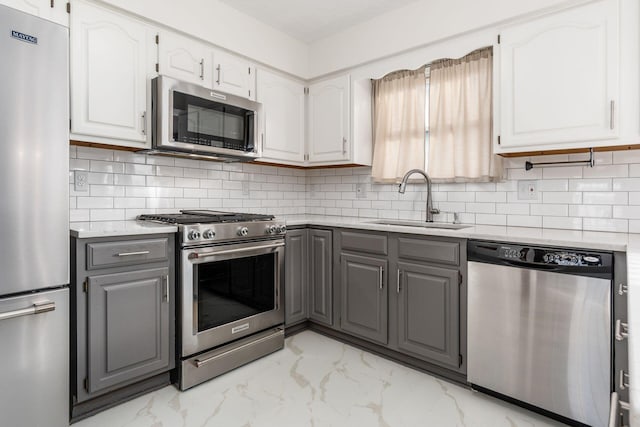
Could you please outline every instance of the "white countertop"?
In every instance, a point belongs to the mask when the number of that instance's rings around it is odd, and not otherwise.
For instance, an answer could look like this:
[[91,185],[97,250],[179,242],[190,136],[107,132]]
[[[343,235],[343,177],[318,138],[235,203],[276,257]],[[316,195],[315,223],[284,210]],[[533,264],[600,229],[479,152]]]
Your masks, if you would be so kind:
[[[631,426],[640,426],[640,337],[634,337],[633,330],[640,330],[640,234],[613,233],[535,228],[475,225],[457,230],[376,224],[374,219],[368,219],[348,217],[308,215],[282,216],[276,219],[284,220],[288,227],[306,225],[332,227],[356,228],[366,230],[475,239],[512,242],[616,251],[627,252],[627,260],[629,343],[631,410]],[[177,226],[133,221],[75,222],[70,224],[71,236],[82,238],[153,234],[158,233],[171,233],[177,231]]]
[[177,226],[137,221],[132,220],[130,221],[107,221],[85,222],[70,222],[70,235],[77,238],[111,237],[115,236],[136,235],[141,235],[163,233],[172,233],[177,232]]

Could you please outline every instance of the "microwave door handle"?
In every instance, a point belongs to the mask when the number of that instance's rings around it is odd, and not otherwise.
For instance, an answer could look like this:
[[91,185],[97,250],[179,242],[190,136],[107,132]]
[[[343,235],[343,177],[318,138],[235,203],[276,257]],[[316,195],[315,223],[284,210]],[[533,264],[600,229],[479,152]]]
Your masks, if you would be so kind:
[[188,255],[188,259],[199,259],[214,256],[232,254],[246,252],[256,250],[270,249],[274,248],[283,247],[286,245],[283,243],[277,243],[268,245],[245,248],[232,249],[220,251],[201,253],[193,252]]

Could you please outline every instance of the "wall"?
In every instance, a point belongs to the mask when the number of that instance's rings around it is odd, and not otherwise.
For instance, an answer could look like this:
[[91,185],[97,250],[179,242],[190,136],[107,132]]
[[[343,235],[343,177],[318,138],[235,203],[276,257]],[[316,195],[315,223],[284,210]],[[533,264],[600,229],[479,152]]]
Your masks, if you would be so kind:
[[554,7],[576,4],[577,0],[482,0],[420,0],[357,25],[320,40],[310,45],[309,68],[312,76],[318,76],[354,66],[446,39],[453,36],[495,25],[509,19]]
[[190,0],[170,1],[144,0],[102,0],[104,2],[138,15],[143,18],[158,22],[232,51],[286,72],[304,78],[308,77],[309,51],[308,45],[277,30],[216,0]]
[[[129,152],[80,147],[70,147],[70,204],[72,221],[92,221],[133,219],[139,213],[174,212],[180,209],[203,208],[273,214],[277,215],[308,214],[355,216],[364,220],[377,218],[423,220],[425,215],[426,185],[422,183],[408,184],[406,194],[399,194],[395,185],[372,184],[368,167],[309,170],[304,170],[234,163],[230,164],[140,155]],[[473,184],[433,184],[434,206],[445,212],[460,212],[463,223],[640,233],[640,151],[596,153],[596,166],[592,168],[582,166],[535,168],[528,172],[523,169],[526,158],[506,159],[507,181],[499,183]],[[537,201],[524,201],[517,198],[517,180],[535,180],[539,190]],[[82,193],[73,191],[73,173],[76,169],[89,171],[90,192]],[[582,160],[585,155],[534,157],[531,161]],[[366,197],[361,199],[356,192],[358,182],[366,188]],[[437,215],[436,220],[452,221],[452,214]],[[243,195],[243,186],[248,187],[249,195]]]
[[[131,152],[71,146],[70,151],[70,221],[100,221],[134,219],[139,213],[176,212],[180,209],[204,208],[248,212],[266,212],[277,215],[305,213],[306,182],[305,171],[291,169],[236,163],[225,163],[136,154]],[[73,170],[89,170],[89,192],[74,192]],[[247,190],[249,195],[243,195],[243,189]]]
[[[535,168],[526,172],[523,165],[527,158],[509,159],[505,161],[507,181],[498,183],[464,184],[433,184],[434,207],[449,213],[436,216],[436,221],[452,221],[452,212],[460,212],[462,223],[570,229],[599,231],[634,232],[640,233],[640,151],[621,151],[617,152],[596,153],[596,166],[592,168],[583,166]],[[307,214],[316,214],[356,216],[363,218],[373,218],[425,220],[426,183],[409,184],[405,194],[399,194],[396,185],[371,184],[370,168],[358,168],[308,171],[307,200]],[[539,190],[537,200],[529,201],[517,200],[517,180],[535,180]],[[583,160],[587,154],[565,156],[548,156],[530,159],[536,161]],[[363,183],[366,189],[366,198],[357,198],[356,183]]]

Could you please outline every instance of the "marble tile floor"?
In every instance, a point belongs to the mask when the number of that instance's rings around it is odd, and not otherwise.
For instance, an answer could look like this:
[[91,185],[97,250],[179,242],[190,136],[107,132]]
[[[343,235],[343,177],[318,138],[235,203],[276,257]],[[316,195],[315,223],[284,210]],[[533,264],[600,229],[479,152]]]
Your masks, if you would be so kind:
[[286,339],[285,349],[270,355],[184,392],[180,392],[171,385],[76,423],[74,427],[317,427],[325,426],[374,427],[547,427],[564,425],[534,413],[417,371],[310,331],[305,331]]

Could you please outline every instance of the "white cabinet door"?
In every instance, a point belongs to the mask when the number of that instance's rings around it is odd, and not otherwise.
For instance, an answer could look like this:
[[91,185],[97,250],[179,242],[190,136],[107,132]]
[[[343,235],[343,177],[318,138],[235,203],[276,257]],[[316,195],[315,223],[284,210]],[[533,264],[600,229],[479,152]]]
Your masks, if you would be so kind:
[[153,70],[154,65],[148,54],[149,46],[152,42],[153,34],[143,23],[83,1],[76,1],[72,3],[70,26],[70,56],[72,137],[78,139],[85,135],[93,138],[91,142],[102,142],[94,137],[108,138],[108,143],[145,148],[148,144],[150,115],[147,105],[147,81]]
[[256,99],[256,77],[255,67],[249,62],[241,58],[217,50],[213,55],[214,63],[214,75],[213,88],[221,91],[253,100]]
[[67,11],[67,1],[63,0],[0,0],[0,4],[40,17],[67,27],[69,26],[69,17]]
[[555,144],[553,148],[574,148],[576,144],[588,147],[591,140],[615,139],[618,135],[617,109],[619,101],[619,53],[618,0],[604,0],[553,14],[509,28],[501,32],[495,63],[496,109],[496,137],[500,136],[496,152],[526,151],[531,149],[546,148],[551,144]]
[[350,78],[348,74],[314,84],[309,87],[308,108],[308,159],[309,163],[324,162],[343,162],[350,159],[349,137],[350,133]]
[[304,133],[305,103],[304,86],[298,82],[267,71],[260,68],[257,72],[257,100],[263,104],[263,124],[264,139],[261,160],[277,162],[281,161],[292,162],[302,164],[304,160],[305,142]]
[[164,31],[159,34],[158,45],[159,73],[179,80],[196,84],[212,89],[212,50],[206,45],[193,39],[170,32]]

